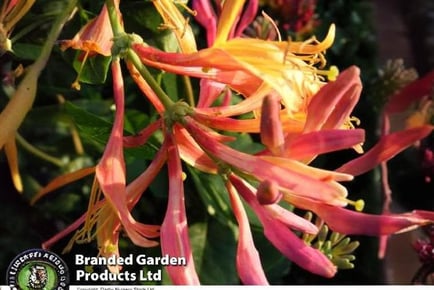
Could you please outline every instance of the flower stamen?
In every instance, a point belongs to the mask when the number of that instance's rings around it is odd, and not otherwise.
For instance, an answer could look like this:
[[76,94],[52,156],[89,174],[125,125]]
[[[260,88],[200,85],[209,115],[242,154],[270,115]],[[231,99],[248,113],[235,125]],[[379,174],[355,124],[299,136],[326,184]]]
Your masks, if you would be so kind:
[[344,199],[349,203],[347,204],[354,206],[355,210],[359,212],[363,211],[365,204],[365,203],[363,199],[361,199],[354,201],[348,199]]

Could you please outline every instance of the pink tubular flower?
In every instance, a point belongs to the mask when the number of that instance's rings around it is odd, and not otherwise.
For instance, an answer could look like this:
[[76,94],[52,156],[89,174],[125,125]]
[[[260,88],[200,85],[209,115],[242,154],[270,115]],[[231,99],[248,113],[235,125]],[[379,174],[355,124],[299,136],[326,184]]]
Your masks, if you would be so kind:
[[127,204],[125,166],[123,154],[123,128],[124,106],[124,91],[121,70],[119,60],[113,62],[112,66],[114,93],[116,108],[116,113],[112,131],[102,158],[96,167],[96,176],[100,186],[105,196],[114,209],[130,238],[135,244],[143,246],[155,246],[157,242],[146,239],[147,233],[147,227],[140,224],[135,221],[130,212]]
[[259,254],[254,245],[248,218],[242,203],[234,187],[230,182],[226,182],[226,188],[228,192],[233,210],[239,226],[239,238],[237,250],[236,265],[241,281],[246,285],[268,285],[268,281],[262,268]]
[[[212,0],[195,0],[191,3],[193,8],[197,13],[195,16],[195,20],[201,24],[206,30],[208,46],[212,46],[218,33],[222,33],[217,28],[218,24],[222,30],[222,26],[229,24],[233,22],[227,20],[226,17],[227,13],[222,15],[222,2],[214,1],[218,3],[212,3]],[[247,26],[253,21],[256,16],[258,8],[258,0],[249,0],[244,11],[238,10],[241,15],[235,15],[235,18],[239,18],[237,25],[232,24],[231,31],[228,38],[240,37]],[[217,7],[217,11],[213,8],[213,4]],[[234,9],[225,9],[228,11],[232,11]],[[234,3],[243,1],[233,1]],[[222,22],[219,25],[218,22]]]
[[264,98],[262,106],[261,117],[261,126],[260,130],[261,136],[261,142],[275,155],[281,155],[283,152],[284,138],[281,120],[280,119],[280,100],[274,95],[269,95]]
[[[407,123],[404,128],[400,128],[394,132],[391,132],[390,119],[394,114],[403,112],[413,103],[417,102],[424,99],[431,93],[434,82],[434,71],[421,78],[407,85],[390,97],[383,111],[382,120],[382,128],[381,137],[377,144],[372,147],[366,154],[348,162],[336,170],[338,171],[354,175],[358,175],[366,172],[381,164],[382,178],[382,188],[384,196],[383,214],[390,214],[390,205],[392,201],[391,192],[388,182],[388,174],[387,161],[405,149],[417,143],[431,133],[434,127],[428,123],[430,118],[427,108],[423,108],[421,113],[418,111],[407,119]],[[388,236],[383,236],[380,241],[379,256],[381,259],[385,256]],[[426,101],[426,107],[432,104]]]
[[432,216],[421,214],[417,211],[401,214],[385,214],[381,215],[367,214],[346,209],[340,207],[336,207],[323,204],[307,199],[295,197],[288,197],[288,202],[294,203],[300,208],[313,211],[334,231],[345,234],[377,236],[386,235],[408,231],[420,226],[432,223]]
[[183,285],[195,285],[199,284],[199,280],[195,268],[190,244],[188,234],[188,228],[184,202],[184,196],[182,172],[181,163],[178,151],[171,133],[166,133],[167,144],[168,166],[169,189],[168,196],[168,205],[163,223],[161,227],[161,246],[163,255],[168,255],[174,257],[186,257],[186,265],[167,266],[166,268],[173,283]]
[[[351,179],[351,176],[339,176],[332,172],[326,173],[325,174],[312,168],[310,173],[316,174],[308,176],[292,169],[290,164],[287,168],[273,164],[264,157],[258,156],[254,156],[239,152],[215,141],[208,135],[198,123],[188,118],[185,126],[193,137],[206,152],[235,167],[243,171],[256,177],[260,182],[267,179],[276,181],[280,187],[285,188],[295,195],[307,196],[310,198],[319,200],[323,202],[342,206],[347,204],[346,198],[347,192],[345,188],[333,180],[341,178]],[[298,164],[292,164],[298,169],[302,168],[306,165]],[[330,178],[330,182],[324,182],[325,175]]]
[[283,224],[273,219],[267,211],[258,203],[252,190],[240,179],[234,175],[229,178],[239,193],[255,211],[264,227],[264,232],[269,241],[288,258],[300,266],[313,273],[327,277],[332,277],[336,273],[337,269],[325,255],[319,251],[308,246]]

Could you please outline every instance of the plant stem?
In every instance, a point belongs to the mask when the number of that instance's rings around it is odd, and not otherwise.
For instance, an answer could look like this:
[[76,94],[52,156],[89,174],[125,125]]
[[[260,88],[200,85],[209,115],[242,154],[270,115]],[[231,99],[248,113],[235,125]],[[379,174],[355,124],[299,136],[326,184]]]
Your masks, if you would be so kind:
[[120,22],[119,16],[119,12],[117,6],[119,5],[115,5],[115,1],[120,1],[118,0],[106,0],[105,3],[107,8],[110,21],[113,32],[114,37],[118,36],[124,33],[125,33],[123,27]]
[[153,90],[160,100],[166,109],[172,106],[174,103],[170,98],[164,91],[157,82],[146,67],[143,64],[140,60],[139,56],[131,49],[128,49],[127,56],[128,60],[133,64],[141,75]]
[[17,141],[19,145],[32,154],[38,157],[59,167],[63,167],[65,163],[60,159],[56,157],[54,157],[42,151],[34,146],[28,142],[18,133],[16,133],[16,141]]
[[1,127],[0,134],[0,150],[9,138],[13,138],[18,128],[21,124],[29,110],[32,108],[37,92],[38,79],[41,72],[44,68],[50,56],[53,47],[63,27],[76,5],[76,0],[69,1],[67,6],[56,19],[52,27],[42,48],[40,55],[34,63],[28,67],[26,73],[5,108],[0,113],[0,123]]
[[193,90],[190,77],[185,75],[183,76],[182,77],[185,87],[186,94],[187,96],[188,104],[193,107],[195,106],[195,102],[193,92]]
[[[154,78],[146,67],[141,63],[140,59],[136,53],[132,50],[128,48],[126,55],[128,59],[136,68],[141,75],[149,85],[154,91],[159,98],[163,105],[167,108],[173,105],[174,103],[170,98],[163,90],[158,83]],[[124,34],[126,34],[121,24],[118,16],[119,12],[115,4],[115,0],[107,0],[105,1],[108,11],[108,13],[113,32],[115,38]]]
[[56,19],[54,23],[42,48],[40,55],[33,65],[35,67],[41,71],[45,66],[48,60],[51,53],[53,47],[63,27],[66,22],[76,6],[78,0],[71,0],[62,12]]

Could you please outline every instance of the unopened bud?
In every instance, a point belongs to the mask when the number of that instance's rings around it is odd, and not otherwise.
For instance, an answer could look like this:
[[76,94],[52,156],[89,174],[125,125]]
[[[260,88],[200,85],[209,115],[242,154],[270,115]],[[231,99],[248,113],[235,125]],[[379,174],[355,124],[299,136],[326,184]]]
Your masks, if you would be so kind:
[[277,183],[272,181],[266,180],[262,182],[261,182],[257,190],[257,199],[259,203],[263,205],[267,205],[276,203],[280,201],[282,197],[282,193],[279,190]]
[[261,142],[270,150],[273,155],[281,155],[283,149],[284,141],[284,137],[282,128],[282,124],[280,118],[280,101],[278,97],[274,95],[267,95],[264,99],[262,105],[261,117],[260,130]]

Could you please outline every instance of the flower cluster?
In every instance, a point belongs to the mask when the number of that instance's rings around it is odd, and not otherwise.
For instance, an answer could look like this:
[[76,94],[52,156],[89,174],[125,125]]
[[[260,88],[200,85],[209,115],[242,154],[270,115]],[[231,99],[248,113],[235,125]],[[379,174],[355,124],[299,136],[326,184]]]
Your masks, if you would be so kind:
[[[352,66],[340,73],[333,67],[325,69],[325,52],[333,43],[336,28],[332,25],[322,42],[312,38],[304,42],[264,40],[246,37],[243,32],[256,17],[258,1],[233,0],[229,1],[193,0],[194,17],[207,31],[208,47],[198,50],[192,28],[172,0],[156,0],[152,2],[163,20],[161,28],[171,30],[177,41],[177,51],[163,51],[144,42],[138,35],[125,33],[118,0],[108,0],[97,17],[80,30],[72,40],[62,42],[64,48],[81,49],[89,57],[98,54],[112,57],[111,64],[115,110],[113,127],[102,157],[95,167],[83,169],[55,179],[34,197],[33,203],[51,190],[90,174],[96,174],[88,211],[73,224],[44,244],[46,248],[83,225],[75,234],[69,247],[76,241],[96,239],[102,256],[119,256],[119,235],[122,230],[139,247],[154,247],[160,243],[163,254],[186,257],[187,266],[168,266],[167,270],[173,284],[199,284],[200,280],[195,268],[188,230],[182,162],[203,172],[221,176],[226,184],[221,194],[228,194],[232,210],[239,227],[236,267],[243,284],[269,284],[255,247],[245,207],[250,206],[262,225],[265,237],[287,258],[308,271],[326,277],[333,277],[336,273],[340,255],[352,261],[351,252],[358,246],[341,237],[345,234],[358,234],[385,236],[431,223],[434,219],[434,213],[421,211],[399,214],[376,215],[363,213],[363,200],[351,201],[344,183],[386,161],[432,131],[432,126],[424,124],[386,135],[368,152],[334,170],[317,168],[309,164],[319,155],[343,149],[352,149],[363,154],[364,130],[355,128],[359,121],[350,115],[359,99],[362,87],[358,67]],[[158,113],[158,119],[144,127],[138,135],[124,135],[125,91],[121,63],[122,59],[134,81]],[[168,174],[167,207],[162,225],[147,225],[135,219],[131,212],[153,180],[166,163]],[[199,78],[200,84],[197,101],[173,101],[149,73],[148,67],[183,76]],[[158,152],[144,172],[130,182],[126,182],[125,148],[142,146],[158,131],[163,137]],[[331,245],[318,247],[310,244],[302,235],[318,235],[321,227],[287,209],[285,204],[314,213],[330,230],[343,234],[331,236]],[[228,146],[234,134],[258,134],[263,149],[251,155]],[[120,267],[114,265],[109,269],[114,272],[122,271]]]

